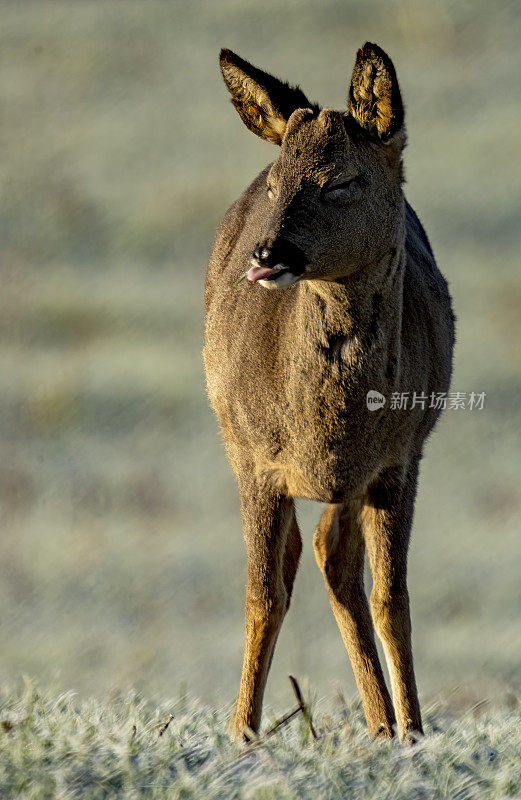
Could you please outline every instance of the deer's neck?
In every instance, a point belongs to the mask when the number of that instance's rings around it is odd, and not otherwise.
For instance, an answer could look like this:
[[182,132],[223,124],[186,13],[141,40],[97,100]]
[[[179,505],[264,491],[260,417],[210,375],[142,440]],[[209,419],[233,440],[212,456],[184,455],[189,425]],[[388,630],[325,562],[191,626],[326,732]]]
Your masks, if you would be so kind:
[[403,247],[394,247],[376,264],[359,270],[347,278],[333,281],[304,281],[300,284],[297,305],[298,322],[303,325],[311,336],[317,337],[321,346],[326,347],[336,340],[354,338],[370,347],[383,346],[387,349],[399,349],[402,311],[403,278],[405,267],[405,251]]

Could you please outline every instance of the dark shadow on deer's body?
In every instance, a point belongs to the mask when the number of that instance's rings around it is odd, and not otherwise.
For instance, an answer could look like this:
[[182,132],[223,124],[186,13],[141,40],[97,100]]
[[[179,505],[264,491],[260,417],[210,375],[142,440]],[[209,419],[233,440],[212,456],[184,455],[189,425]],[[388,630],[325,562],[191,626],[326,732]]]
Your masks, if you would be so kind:
[[[327,503],[314,537],[315,552],[360,691],[371,734],[392,737],[395,722],[404,741],[422,729],[413,668],[406,573],[407,553],[419,464],[425,439],[441,413],[425,403],[403,413],[392,409],[389,400],[394,391],[426,395],[447,390],[450,380],[454,334],[450,296],[420,221],[403,196],[402,154],[405,143],[403,107],[392,61],[375,45],[367,44],[358,53],[350,89],[348,112],[321,110],[302,94],[225,50],[220,56],[223,75],[242,120],[257,134],[281,146],[278,158],[266,168],[228,211],[218,231],[206,281],[206,339],[204,353],[209,396],[220,423],[227,451],[238,480],[248,563],[246,598],[246,643],[241,683],[233,723],[236,735],[259,726],[264,688],[281,622],[288,608],[301,550],[293,498],[303,497]],[[375,646],[373,624],[382,641],[390,673],[393,702],[387,690]],[[375,584],[368,604],[363,587],[363,561],[367,549]],[[388,402],[371,412],[365,401],[370,391],[381,393]]]

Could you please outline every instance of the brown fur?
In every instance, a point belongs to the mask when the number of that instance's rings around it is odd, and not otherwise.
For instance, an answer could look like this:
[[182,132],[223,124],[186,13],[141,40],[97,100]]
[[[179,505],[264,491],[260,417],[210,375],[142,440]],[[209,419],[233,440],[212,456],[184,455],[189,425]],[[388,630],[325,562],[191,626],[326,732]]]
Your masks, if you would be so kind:
[[[204,354],[209,396],[221,427],[227,452],[238,480],[247,553],[246,640],[242,677],[232,727],[237,736],[259,727],[264,689],[278,633],[288,607],[301,549],[293,498],[302,497],[327,503],[314,536],[315,553],[360,691],[370,733],[392,737],[395,720],[403,740],[422,730],[413,668],[406,572],[408,544],[422,447],[440,412],[430,408],[398,411],[388,408],[392,392],[441,392],[449,387],[454,333],[450,297],[424,231],[402,191],[403,107],[392,61],[375,45],[366,44],[358,54],[349,93],[349,112],[321,111],[297,91],[224,50],[220,64],[234,103],[246,124],[267,140],[282,142],[280,153],[227,212],[218,232],[206,279],[206,339]],[[305,272],[291,288],[269,291],[260,284],[236,284],[262,246],[269,257],[284,245],[305,256]],[[387,690],[374,641],[373,624],[382,641],[390,673],[393,703]],[[363,566],[366,547],[374,577],[369,605],[363,587]],[[373,388],[388,398],[384,409],[367,411],[366,394]],[[346,189],[327,191],[339,177],[357,180]]]

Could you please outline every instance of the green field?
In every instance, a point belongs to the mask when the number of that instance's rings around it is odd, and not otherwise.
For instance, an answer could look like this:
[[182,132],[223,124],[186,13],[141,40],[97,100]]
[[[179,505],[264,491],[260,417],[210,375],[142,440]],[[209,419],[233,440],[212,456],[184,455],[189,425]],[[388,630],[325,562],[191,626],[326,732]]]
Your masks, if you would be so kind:
[[[367,39],[378,42],[394,59],[408,111],[407,195],[426,227],[441,268],[449,280],[458,319],[454,390],[487,392],[483,411],[447,411],[425,452],[409,563],[414,643],[419,693],[427,708],[456,691],[464,728],[440,711],[441,729],[412,756],[389,745],[360,750],[357,736],[337,750],[334,735],[316,748],[305,741],[303,775],[317,768],[309,786],[338,769],[338,781],[360,780],[371,772],[375,781],[392,782],[395,797],[432,797],[407,793],[415,769],[427,771],[447,753],[445,797],[506,797],[510,771],[512,716],[502,705],[508,691],[521,691],[521,436],[520,125],[521,14],[516,3],[385,1],[263,2],[62,2],[0,2],[1,203],[0,208],[0,685],[14,686],[23,672],[54,692],[20,730],[1,739],[5,754],[26,735],[37,769],[44,759],[43,727],[74,731],[78,748],[94,748],[85,775],[86,786],[108,765],[96,754],[106,732],[119,729],[107,750],[123,783],[158,764],[156,797],[171,753],[180,758],[176,737],[151,745],[155,711],[135,700],[107,706],[105,718],[93,699],[80,723],[57,693],[71,690],[83,698],[133,690],[155,697],[177,696],[182,687],[202,702],[229,712],[238,681],[242,647],[242,609],[245,565],[236,489],[205,394],[201,357],[204,271],[216,227],[225,210],[277,150],[248,133],[231,106],[216,63],[221,45],[302,86],[310,98],[340,109],[344,104],[356,49]],[[305,553],[267,688],[267,706],[273,714],[286,710],[289,671],[306,680],[327,707],[340,684],[347,698],[356,698],[354,683],[312,553],[311,536],[319,506],[299,504]],[[210,731],[208,766],[196,777],[185,767],[186,798],[201,788],[213,763],[228,763],[234,751],[223,741],[222,712],[197,711],[193,723],[183,717],[196,752],[198,731]],[[276,744],[251,768],[258,783],[274,758],[279,788],[242,797],[293,797],[284,776],[303,734],[286,732],[288,751]],[[3,755],[2,769],[10,782],[21,780],[26,754]],[[498,697],[489,725],[468,715],[475,702]],[[128,723],[139,716],[137,767],[127,757]],[[491,763],[472,759],[483,743],[505,756]],[[480,794],[450,793],[458,780],[477,780]],[[60,773],[65,755],[51,746],[49,758]],[[86,734],[89,715],[100,719],[100,729]],[[427,730],[432,734],[439,712],[431,711]],[[496,794],[487,793],[487,781],[498,780]],[[373,773],[383,753],[384,773]]]
[[24,800],[144,798],[251,800],[337,800],[341,798],[401,800],[501,800],[521,797],[519,698],[493,708],[478,705],[458,713],[442,703],[427,707],[425,717],[426,737],[413,748],[386,742],[368,743],[360,707],[342,700],[326,705],[317,703],[312,711],[318,739],[313,739],[301,716],[245,749],[231,743],[226,733],[226,716],[222,709],[204,707],[186,695],[157,704],[136,694],[113,694],[103,702],[78,700],[72,693],[42,693],[28,682],[23,692],[3,695],[0,722],[0,783],[4,800]]

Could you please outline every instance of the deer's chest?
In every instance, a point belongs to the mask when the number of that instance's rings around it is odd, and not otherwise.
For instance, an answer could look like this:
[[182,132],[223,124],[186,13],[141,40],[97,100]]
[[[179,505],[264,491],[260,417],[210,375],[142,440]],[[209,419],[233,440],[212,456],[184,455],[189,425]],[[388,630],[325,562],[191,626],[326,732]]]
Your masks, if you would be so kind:
[[381,414],[367,412],[367,391],[381,389],[381,371],[369,362],[358,341],[337,339],[329,346],[288,353],[281,365],[279,385],[273,393],[266,396],[264,417],[253,414],[248,445],[255,454],[254,460],[259,471],[269,474],[293,495],[334,503],[364,484],[368,473],[377,468],[382,452],[376,441],[380,438]]
[[365,338],[347,335],[312,335],[295,339],[282,335],[277,342],[266,340],[266,347],[250,350],[240,337],[248,328],[240,326],[237,334],[225,347],[222,341],[211,341],[206,353],[209,394],[218,416],[232,462],[238,470],[248,463],[260,474],[266,475],[291,495],[334,503],[361,488],[380,463],[388,430],[382,413],[367,411],[367,394],[371,389],[386,394],[385,348],[378,343],[369,347]]

